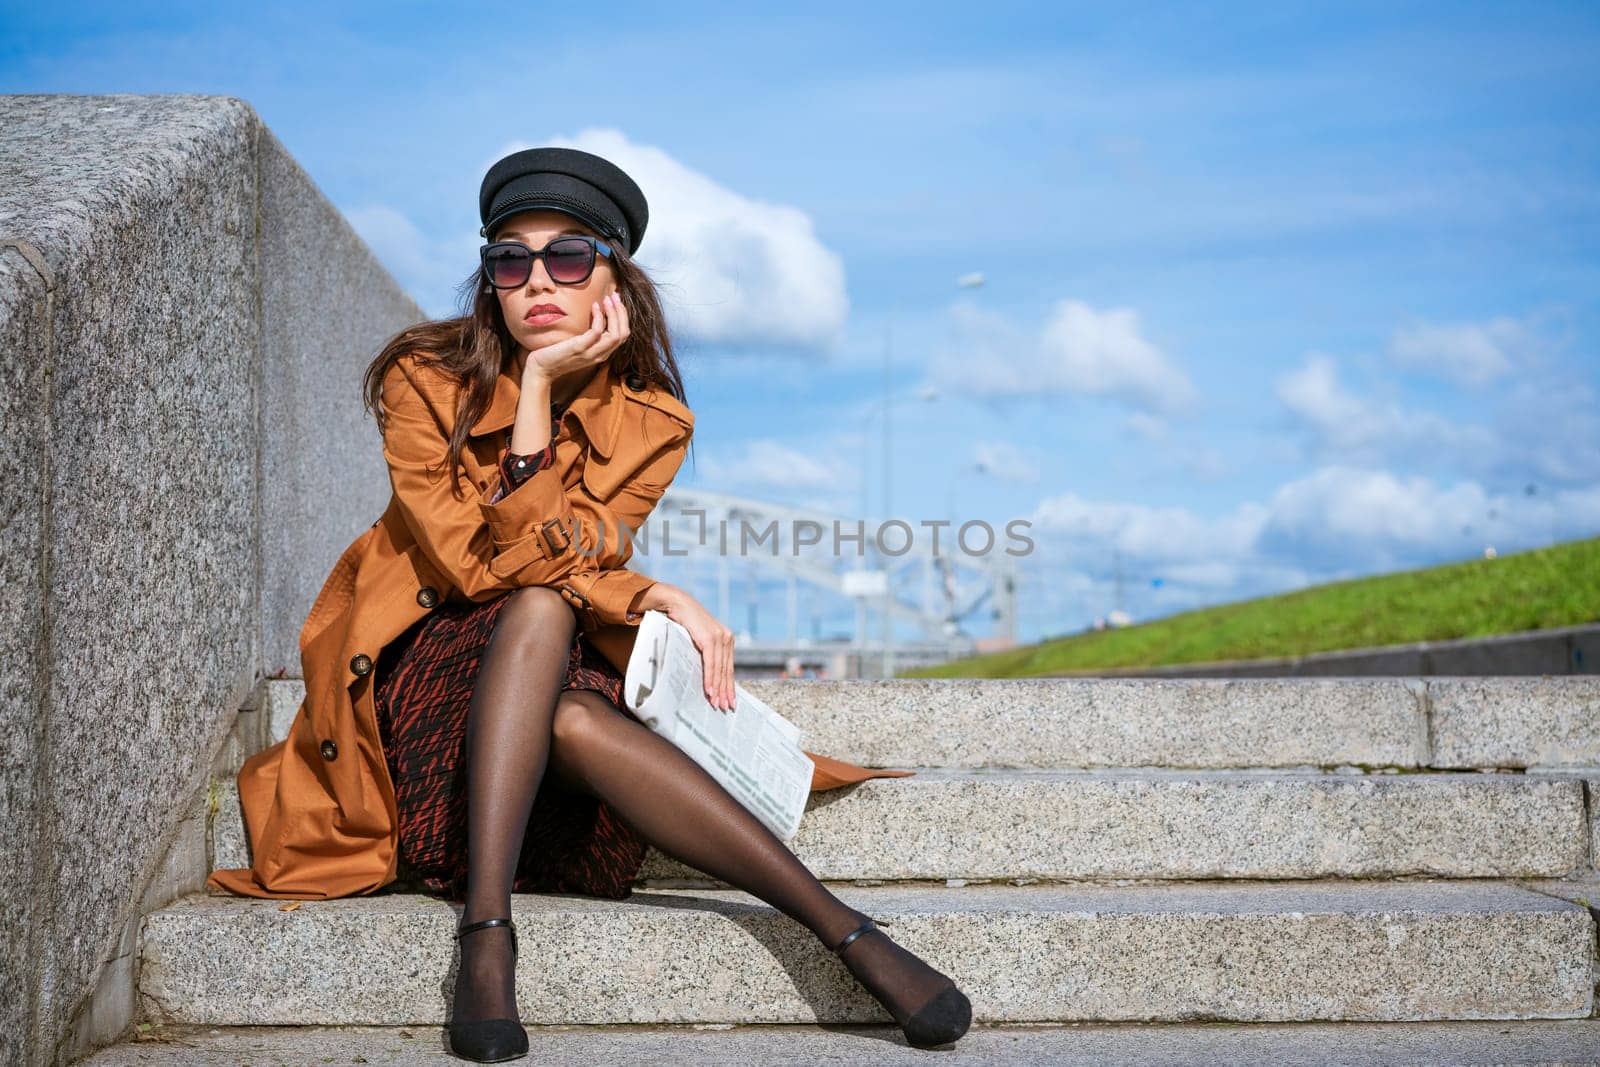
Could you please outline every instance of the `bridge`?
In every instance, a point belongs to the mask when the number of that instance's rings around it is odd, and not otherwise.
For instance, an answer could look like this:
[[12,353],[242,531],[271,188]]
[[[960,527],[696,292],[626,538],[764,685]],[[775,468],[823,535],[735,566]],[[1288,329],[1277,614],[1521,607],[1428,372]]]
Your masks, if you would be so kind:
[[[977,554],[962,551],[951,532],[915,537],[904,522],[853,518],[744,496],[673,485],[637,533],[631,566],[688,588],[736,632],[736,666],[751,674],[775,674],[796,667],[833,677],[888,677],[898,668],[936,663],[982,650],[969,629],[975,620],[992,621],[996,637],[984,643],[1015,643],[1017,575],[1013,557],[1000,550]],[[820,591],[854,604],[854,623],[846,634],[802,634],[801,590]],[[758,635],[754,607],[761,602],[760,586],[781,581],[785,590],[782,636]],[[734,568],[745,563],[752,586],[751,611],[741,626],[733,602]],[[685,574],[681,581],[667,576],[664,561]],[[907,627],[917,634],[909,640],[895,632]],[[708,583],[715,589],[709,597],[701,589]]]

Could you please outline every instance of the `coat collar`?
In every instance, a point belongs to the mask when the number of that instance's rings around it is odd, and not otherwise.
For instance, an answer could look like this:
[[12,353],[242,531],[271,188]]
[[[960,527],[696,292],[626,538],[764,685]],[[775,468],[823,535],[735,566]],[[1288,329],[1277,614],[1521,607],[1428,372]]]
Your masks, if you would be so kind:
[[[563,416],[570,414],[582,424],[586,437],[594,451],[603,456],[610,457],[620,431],[624,404],[619,381],[608,360],[595,372],[579,393],[568,403]],[[492,398],[484,412],[472,425],[470,435],[479,436],[499,430],[514,424],[520,392],[520,382],[513,366],[502,369],[495,382]]]

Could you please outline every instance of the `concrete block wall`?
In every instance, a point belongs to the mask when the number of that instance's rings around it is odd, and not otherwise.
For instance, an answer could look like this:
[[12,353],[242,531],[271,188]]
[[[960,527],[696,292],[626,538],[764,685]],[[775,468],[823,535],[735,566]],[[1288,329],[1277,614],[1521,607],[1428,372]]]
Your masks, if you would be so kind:
[[86,1013],[115,1018],[115,1005],[96,1005],[92,992],[128,953],[129,924],[185,881],[159,867],[192,810],[191,801],[261,677],[298,672],[297,629],[337,552],[378,515],[389,493],[375,428],[360,406],[360,373],[388,336],[422,315],[246,102],[226,96],[0,95],[0,582],[10,595],[0,600],[0,857],[14,888],[0,899],[0,1062],[53,1063]]

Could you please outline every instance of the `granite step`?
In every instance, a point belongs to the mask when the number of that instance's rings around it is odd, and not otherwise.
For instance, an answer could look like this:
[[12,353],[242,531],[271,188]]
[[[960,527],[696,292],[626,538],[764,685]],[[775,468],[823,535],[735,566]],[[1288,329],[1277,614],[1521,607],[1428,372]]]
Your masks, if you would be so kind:
[[[923,769],[910,778],[877,779],[813,796],[792,847],[817,877],[830,880],[1049,880],[1372,877],[1562,877],[1588,867],[1589,835],[1582,778],[1523,774],[1337,774],[1318,771],[1028,770]],[[211,826],[216,867],[249,865],[235,781],[218,782],[219,806]],[[706,881],[700,873],[652,850],[639,877],[650,882]]]
[[[751,679],[740,684],[796,722],[811,750],[870,766],[1066,768],[1167,767],[1175,768],[1316,767],[1477,769],[1600,765],[1600,676],[1555,677],[1150,679],[1138,678],[807,680]],[[283,679],[266,682],[270,739],[283,738],[305,692],[302,680]]]
[[[1494,882],[1350,882],[930,888],[842,886],[838,893],[852,906],[888,922],[895,938],[962,982],[981,1023],[1092,1021],[1416,1021],[1587,1017],[1594,1007],[1595,925],[1588,908],[1554,896]],[[887,1016],[805,929],[753,898],[735,891],[650,889],[622,901],[521,893],[513,899],[521,947],[517,994],[528,1024],[795,1023],[887,1022]],[[367,897],[291,903],[192,893],[144,918],[138,991],[148,1019],[207,1025],[411,1025],[443,1022],[453,978],[455,911],[440,899],[384,891]]]
[[[814,1067],[818,1065],[926,1065],[934,1055],[940,1067],[979,1065],[1095,1067],[1111,1064],[1181,1067],[1197,1064],[1227,1064],[1233,1067],[1324,1067],[1328,1064],[1445,1067],[1504,1065],[1551,1067],[1600,1063],[1600,1019],[1503,1022],[1222,1024],[1216,1023],[977,1026],[957,1043],[932,1053],[905,1045],[897,1028],[882,1026],[601,1027],[539,1026],[529,1028],[530,1060],[544,1067],[659,1067],[664,1064],[690,1063],[707,1067]],[[379,1067],[461,1064],[445,1050],[445,1028],[433,1025],[401,1027],[214,1027],[174,1025],[152,1028],[142,1040],[127,1040],[75,1062],[73,1067],[159,1067],[196,1064],[363,1063]]]

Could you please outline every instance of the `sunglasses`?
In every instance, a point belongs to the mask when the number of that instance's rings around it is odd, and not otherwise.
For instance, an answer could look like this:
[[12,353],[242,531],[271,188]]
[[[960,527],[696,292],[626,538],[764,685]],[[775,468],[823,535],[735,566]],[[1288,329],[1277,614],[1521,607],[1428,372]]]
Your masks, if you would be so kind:
[[612,251],[608,245],[592,237],[573,235],[554,238],[542,249],[535,251],[525,244],[514,241],[497,241],[480,247],[483,272],[490,285],[497,289],[512,289],[525,285],[530,278],[534,260],[542,258],[551,280],[563,284],[578,284],[587,280],[593,272],[597,251],[610,258]]

